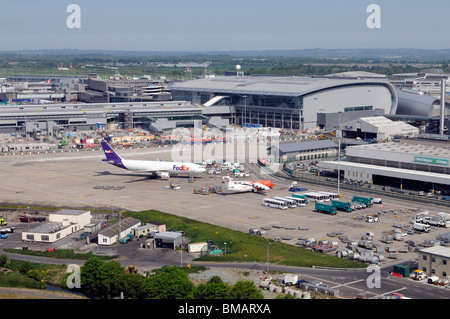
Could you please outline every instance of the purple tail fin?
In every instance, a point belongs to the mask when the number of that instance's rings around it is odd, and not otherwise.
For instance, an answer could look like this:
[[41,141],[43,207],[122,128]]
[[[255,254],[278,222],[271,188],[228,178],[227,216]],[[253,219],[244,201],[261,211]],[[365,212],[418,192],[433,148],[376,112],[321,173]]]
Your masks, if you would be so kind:
[[122,160],[115,152],[110,146],[107,142],[103,141],[102,140],[101,144],[106,157],[107,158],[102,161],[112,161],[114,165],[122,165]]

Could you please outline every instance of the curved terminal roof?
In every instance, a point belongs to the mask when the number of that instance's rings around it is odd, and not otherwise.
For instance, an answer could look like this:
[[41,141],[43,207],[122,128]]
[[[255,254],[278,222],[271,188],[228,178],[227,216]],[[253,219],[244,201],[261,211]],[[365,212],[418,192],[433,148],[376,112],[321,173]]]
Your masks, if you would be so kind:
[[402,90],[397,90],[398,101],[397,106],[397,110],[396,114],[401,115],[411,115],[418,116],[429,117],[433,116],[433,106],[439,104],[440,104],[440,99],[429,95],[424,95],[417,92],[413,92]]
[[389,82],[379,79],[360,79],[338,78],[302,77],[283,77],[263,76],[259,77],[243,76],[219,76],[221,77],[203,78],[185,82],[179,82],[168,87],[169,90],[198,91],[207,91],[219,93],[277,95],[288,96],[299,96],[314,93],[319,91],[348,86],[369,85],[382,85],[388,88],[396,100],[396,93],[394,88]]

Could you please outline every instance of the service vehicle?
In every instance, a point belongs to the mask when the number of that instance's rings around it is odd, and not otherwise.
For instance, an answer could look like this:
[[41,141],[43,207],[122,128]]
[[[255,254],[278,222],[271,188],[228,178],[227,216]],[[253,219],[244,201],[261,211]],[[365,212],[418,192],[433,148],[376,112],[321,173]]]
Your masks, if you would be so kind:
[[413,228],[415,230],[421,231],[424,232],[428,232],[432,229],[431,228],[429,225],[420,223],[414,223]]
[[315,205],[315,209],[317,212],[326,213],[331,215],[335,215],[337,214],[336,207],[333,206],[333,205],[316,202]]
[[427,277],[423,270],[422,270],[416,269],[418,270],[415,270],[412,277],[413,279],[418,281],[423,280],[425,280]]
[[373,204],[373,198],[369,197],[354,196],[352,199],[352,202],[357,202],[363,204],[367,207],[371,207]]
[[343,202],[336,200],[332,200],[331,203],[337,209],[345,212],[349,212],[353,211],[353,208],[350,202]]
[[292,199],[290,199],[283,197],[273,197],[273,199],[286,202],[289,208],[293,208],[297,207],[297,203],[296,200]]
[[272,198],[264,198],[263,201],[262,205],[265,206],[281,209],[283,210],[288,208],[288,206],[287,202],[283,201],[276,200]]

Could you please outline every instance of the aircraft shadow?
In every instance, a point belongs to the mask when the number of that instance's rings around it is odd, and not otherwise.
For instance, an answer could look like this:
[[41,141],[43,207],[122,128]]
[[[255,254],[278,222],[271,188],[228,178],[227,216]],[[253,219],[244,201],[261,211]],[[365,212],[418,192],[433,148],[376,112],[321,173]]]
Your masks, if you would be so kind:
[[[249,193],[253,193],[251,192],[220,192],[215,194],[218,194],[216,195],[225,196],[234,195],[238,194]],[[256,194],[266,196],[267,194],[259,192],[254,193],[252,194]]]
[[[108,175],[117,176],[140,177],[142,177],[143,178],[137,180],[125,182],[126,183],[130,183],[139,182],[147,180],[160,180],[164,181],[166,179],[163,179],[154,174],[149,173],[145,174],[139,173],[112,173],[109,171],[102,171],[97,173],[96,177],[97,176],[104,176]],[[171,174],[170,179],[183,179],[185,180],[190,178],[190,176],[184,175],[172,175]],[[195,180],[199,178],[199,176],[197,176],[193,179]]]

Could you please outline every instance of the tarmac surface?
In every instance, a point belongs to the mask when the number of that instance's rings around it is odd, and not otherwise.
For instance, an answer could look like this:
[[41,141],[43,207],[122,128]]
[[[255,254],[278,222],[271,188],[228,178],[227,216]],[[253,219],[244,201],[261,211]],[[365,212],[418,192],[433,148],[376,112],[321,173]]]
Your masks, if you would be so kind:
[[[193,194],[193,189],[210,184],[224,187],[221,178],[227,174],[213,175],[203,174],[190,183],[187,176],[172,177],[168,180],[152,178],[145,174],[133,173],[102,162],[103,151],[83,151],[67,153],[14,155],[0,156],[0,203],[22,206],[47,206],[79,208],[103,208],[115,211],[122,209],[137,211],[153,209],[245,232],[252,228],[270,227],[265,236],[270,238],[281,237],[293,239],[284,241],[293,245],[298,242],[298,237],[312,237],[316,239],[338,240],[327,235],[333,232],[348,236],[350,240],[357,241],[368,232],[374,233],[374,240],[380,239],[383,231],[392,230],[394,225],[408,225],[414,214],[414,209],[428,210],[431,214],[442,211],[450,213],[449,209],[421,205],[383,197],[383,204],[349,213],[340,212],[335,216],[314,212],[313,202],[306,206],[283,210],[266,207],[261,205],[263,197],[286,196],[293,194],[288,190],[290,182],[286,180],[275,178],[263,173],[255,164],[245,164],[246,171],[250,173],[249,177],[236,180],[255,180],[270,179],[276,184],[272,189],[264,193],[232,193],[226,190],[208,195]],[[171,148],[121,149],[118,153],[125,158],[153,160],[158,157],[171,161]],[[415,239],[420,242],[426,239],[435,239],[436,234],[446,232],[442,229],[434,228],[430,233],[408,236],[404,239]],[[366,223],[363,217],[380,211],[385,211],[379,223]],[[335,183],[327,187],[312,185],[304,185],[312,191],[324,191],[337,192]],[[343,192],[342,201],[349,201],[354,194]],[[179,184],[182,189],[172,190],[168,188],[170,183]],[[405,244],[401,242],[395,242],[397,248]],[[112,189],[103,189],[107,185]]]
[[[338,241],[327,234],[337,232],[357,241],[368,232],[374,233],[374,242],[384,247],[387,245],[380,242],[382,231],[391,230],[395,224],[409,224],[414,214],[415,209],[429,210],[431,214],[443,211],[449,213],[449,209],[418,204],[383,197],[383,204],[349,213],[340,212],[335,216],[315,212],[312,203],[304,207],[282,210],[261,206],[263,197],[286,196],[293,194],[289,190],[290,181],[272,177],[264,173],[254,164],[244,164],[246,171],[250,173],[250,177],[235,180],[256,180],[269,179],[276,184],[271,190],[264,193],[231,193],[227,191],[207,195],[193,194],[193,189],[210,184],[224,187],[221,178],[227,174],[213,175],[203,174],[190,183],[187,176],[172,177],[168,180],[152,178],[145,174],[133,173],[110,165],[102,160],[104,156],[102,151],[78,151],[42,154],[0,155],[0,203],[16,205],[22,209],[31,206],[69,207],[75,209],[105,208],[114,211],[121,209],[136,211],[153,209],[248,233],[250,228],[271,227],[264,236],[269,238],[282,237],[292,239],[283,241],[294,246],[298,241],[298,237],[313,237],[317,240],[324,239]],[[168,161],[172,160],[172,148],[163,148],[123,149],[117,151],[123,158],[153,160],[160,158]],[[432,232],[425,234],[407,235],[404,240],[414,239],[417,243],[428,239],[435,239],[436,235],[450,230],[432,227]],[[417,258],[417,252],[408,252],[402,254],[398,253],[396,259],[385,261],[381,266],[397,264],[403,262],[414,262]],[[386,212],[378,223],[368,223],[358,217],[381,211]],[[334,183],[327,187],[312,185],[298,185],[313,190],[338,192]],[[170,183],[178,184],[182,187],[176,191],[168,188]],[[343,191],[344,201],[349,200],[354,195]],[[399,248],[406,245],[402,240],[391,245]],[[186,255],[179,261],[185,263],[193,258]],[[133,256],[124,256],[123,262],[127,263]],[[151,258],[143,256],[142,265]],[[167,254],[167,260],[173,260],[173,256]],[[340,241],[338,249],[345,248]]]

